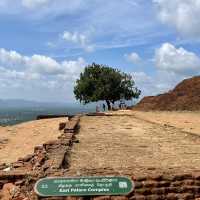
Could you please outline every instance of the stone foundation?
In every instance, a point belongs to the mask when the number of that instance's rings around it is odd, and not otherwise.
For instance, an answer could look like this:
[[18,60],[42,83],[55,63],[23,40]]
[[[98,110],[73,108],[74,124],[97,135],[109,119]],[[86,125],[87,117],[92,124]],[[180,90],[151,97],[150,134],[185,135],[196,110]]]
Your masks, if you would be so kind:
[[80,118],[78,115],[69,119],[70,120],[57,127],[64,131],[57,140],[49,141],[42,145],[36,146],[33,154],[20,158],[9,166],[5,164],[0,167],[0,200],[38,200],[42,199],[51,200],[129,200],[127,199],[136,200],[183,200],[196,199],[200,198],[200,173],[195,172],[190,174],[184,174],[162,175],[139,177],[131,177],[135,184],[135,190],[130,194],[126,196],[107,196],[85,197],[55,197],[43,198],[39,197],[35,194],[33,189],[36,181],[43,177],[64,176],[68,170],[70,154],[73,142],[77,142],[75,136],[78,130]]

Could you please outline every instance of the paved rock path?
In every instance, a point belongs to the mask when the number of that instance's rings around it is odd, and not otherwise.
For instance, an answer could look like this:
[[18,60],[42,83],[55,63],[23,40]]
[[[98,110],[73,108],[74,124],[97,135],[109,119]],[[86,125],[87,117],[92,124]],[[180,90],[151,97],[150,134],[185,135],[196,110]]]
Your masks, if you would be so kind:
[[67,175],[73,176],[78,175],[107,175],[115,173],[121,175],[145,175],[161,173],[181,173],[199,170],[200,162],[200,137],[189,134],[173,127],[160,125],[155,123],[148,122],[141,119],[138,119],[134,116],[120,116],[82,117],[80,124],[80,131],[77,137],[80,143],[75,143],[72,149],[70,167]]

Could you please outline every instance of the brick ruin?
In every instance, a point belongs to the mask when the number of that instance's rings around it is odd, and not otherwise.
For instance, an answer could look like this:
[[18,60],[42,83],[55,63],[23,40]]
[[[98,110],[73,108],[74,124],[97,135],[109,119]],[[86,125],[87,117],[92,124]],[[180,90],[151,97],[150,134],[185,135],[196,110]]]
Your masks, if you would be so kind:
[[25,156],[24,158],[20,158],[9,166],[5,164],[0,165],[0,199],[5,200],[38,200],[42,199],[51,200],[129,200],[127,199],[136,200],[176,200],[180,199],[184,200],[191,199],[200,199],[200,173],[195,172],[190,174],[181,174],[165,175],[163,174],[154,176],[136,177],[131,177],[135,184],[135,188],[133,192],[126,196],[107,196],[85,197],[53,197],[43,198],[36,195],[33,188],[37,180],[46,177],[63,177],[68,170],[69,166],[69,161],[71,149],[73,147],[73,143],[78,142],[75,135],[78,133],[80,116],[70,117],[69,121],[61,123],[58,128],[63,132],[56,141],[49,141],[42,145],[36,146],[33,154]]

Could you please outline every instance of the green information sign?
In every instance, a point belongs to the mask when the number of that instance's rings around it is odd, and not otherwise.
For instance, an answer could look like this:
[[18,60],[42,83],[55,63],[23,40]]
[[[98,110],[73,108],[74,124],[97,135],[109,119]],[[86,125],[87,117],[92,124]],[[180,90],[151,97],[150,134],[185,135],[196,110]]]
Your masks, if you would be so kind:
[[40,196],[46,197],[65,196],[77,196],[110,195],[125,195],[129,193],[133,190],[133,183],[129,178],[123,177],[82,177],[80,178],[47,178],[41,179],[36,183],[35,188],[35,192]]

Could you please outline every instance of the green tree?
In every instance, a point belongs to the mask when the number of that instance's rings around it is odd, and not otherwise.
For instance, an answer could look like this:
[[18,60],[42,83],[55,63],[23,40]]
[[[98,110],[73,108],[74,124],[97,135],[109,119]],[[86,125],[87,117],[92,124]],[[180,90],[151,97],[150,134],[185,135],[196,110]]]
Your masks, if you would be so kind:
[[120,100],[121,96],[123,96],[123,98],[127,100],[131,100],[133,98],[139,98],[141,91],[134,87],[135,84],[133,80],[131,75],[122,72],[117,69],[112,68],[105,65],[101,65],[93,63],[92,65],[88,65],[84,70],[84,72],[80,74],[80,78],[76,81],[76,84],[74,88],[74,93],[77,100],[79,100],[85,104],[92,102],[96,102],[101,100],[106,101],[109,111],[111,108],[111,103],[113,103],[119,100]]

